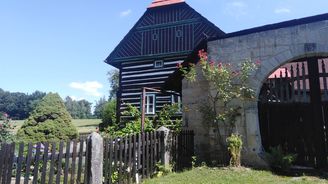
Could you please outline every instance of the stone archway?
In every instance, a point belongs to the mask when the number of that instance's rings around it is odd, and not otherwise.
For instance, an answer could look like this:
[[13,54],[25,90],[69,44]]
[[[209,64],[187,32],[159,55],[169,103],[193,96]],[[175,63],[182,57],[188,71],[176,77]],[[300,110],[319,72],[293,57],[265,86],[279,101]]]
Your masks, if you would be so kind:
[[[252,59],[253,61],[260,60],[262,64],[258,72],[254,74],[251,86],[256,92],[258,97],[263,84],[271,73],[286,63],[297,60],[301,58],[306,58],[328,56],[328,29],[326,20],[314,20],[316,21],[305,23],[296,23],[292,26],[288,27],[274,28],[265,30],[261,29],[259,32],[255,32],[259,29],[250,30],[236,34],[229,35],[222,39],[210,41],[207,46],[210,60],[230,63],[236,65],[248,58]],[[255,165],[259,166],[263,165],[263,149],[259,121],[258,103],[256,101],[245,104],[243,111],[245,115],[240,120],[240,131],[243,136],[245,144],[243,158],[243,162],[250,165]],[[196,154],[213,155],[217,154],[215,146],[211,145],[211,130],[201,125],[202,116],[197,110],[191,110],[184,115],[185,121],[188,120],[189,124],[189,128],[195,130],[195,142]],[[192,86],[184,81],[182,87],[182,91],[184,99],[184,105],[190,107],[190,109],[197,109],[198,104],[205,98],[202,94],[210,89],[206,86],[204,81],[199,82],[206,87]]]

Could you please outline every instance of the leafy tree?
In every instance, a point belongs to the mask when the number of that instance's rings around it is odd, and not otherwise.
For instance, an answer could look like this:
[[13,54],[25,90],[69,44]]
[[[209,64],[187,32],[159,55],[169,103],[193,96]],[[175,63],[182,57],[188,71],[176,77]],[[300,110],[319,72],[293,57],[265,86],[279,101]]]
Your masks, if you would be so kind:
[[91,103],[85,100],[76,101],[71,98],[69,96],[65,98],[65,105],[67,109],[68,113],[69,112],[73,119],[87,119],[92,118],[91,109]]
[[12,133],[10,131],[14,129],[14,127],[12,123],[10,118],[8,118],[8,114],[4,113],[0,113],[0,143],[7,142],[9,142],[13,141],[14,137]]
[[101,98],[100,97],[99,101],[96,102],[94,113],[94,116],[99,119],[102,119],[102,114],[104,110],[105,104],[106,106],[107,101],[105,97]]
[[109,72],[108,73],[108,80],[110,84],[109,99],[110,100],[117,97],[116,96],[116,95],[119,90],[119,71],[117,70],[113,70]]
[[110,100],[112,101],[108,101],[103,107],[103,110],[101,114],[102,123],[99,126],[100,130],[102,130],[106,127],[111,126],[116,123],[116,100]]
[[66,109],[63,101],[57,93],[49,93],[44,97],[36,107],[30,116],[19,130],[17,134],[17,138],[21,139],[27,142],[47,142],[72,139],[77,138],[78,134],[77,130],[71,122],[72,118]]
[[13,93],[0,89],[0,112],[6,112],[13,119],[25,119],[29,116],[30,112],[34,109],[39,100],[43,98],[43,97],[47,94],[42,92],[38,91],[35,92],[30,95],[23,93]]

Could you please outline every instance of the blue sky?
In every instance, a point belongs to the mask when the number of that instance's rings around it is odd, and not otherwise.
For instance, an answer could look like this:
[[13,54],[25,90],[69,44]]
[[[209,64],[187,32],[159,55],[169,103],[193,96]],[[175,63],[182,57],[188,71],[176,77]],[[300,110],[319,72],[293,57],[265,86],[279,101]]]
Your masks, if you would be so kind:
[[[151,0],[98,0],[94,1],[78,0],[1,0],[0,5],[0,88],[9,91],[31,93],[36,90],[48,92],[58,92],[62,97],[71,96],[77,99],[84,99],[93,102],[103,96],[108,96],[109,85],[106,74],[112,68],[103,61],[145,11]],[[328,1],[324,0],[236,0],[187,0],[187,3],[227,33],[249,28],[318,14],[327,13]]]

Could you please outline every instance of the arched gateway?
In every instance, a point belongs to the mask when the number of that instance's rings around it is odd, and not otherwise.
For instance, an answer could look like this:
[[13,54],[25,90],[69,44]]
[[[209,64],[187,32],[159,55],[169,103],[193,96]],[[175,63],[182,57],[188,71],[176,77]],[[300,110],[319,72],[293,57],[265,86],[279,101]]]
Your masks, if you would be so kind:
[[[242,160],[245,164],[263,166],[264,162],[264,153],[269,147],[281,145],[287,152],[298,153],[297,164],[319,167],[327,166],[328,105],[328,63],[327,59],[328,55],[328,14],[316,16],[274,24],[228,34],[210,41],[206,45],[210,60],[230,63],[237,65],[248,58],[261,61],[260,69],[252,76],[251,86],[256,92],[258,100],[243,104],[242,115],[239,120],[237,128],[239,133],[243,136],[244,146]],[[184,119],[189,128],[195,130],[195,152],[199,159],[215,160],[223,149],[215,144],[215,128],[202,124],[203,118],[201,112],[197,110],[202,102],[206,100],[206,93],[210,91],[210,86],[200,78],[197,85],[190,84],[184,79],[182,87],[183,104],[190,110],[184,113]]]
[[263,84],[259,97],[259,118],[262,142],[263,147],[267,150],[271,147],[281,146],[285,152],[297,154],[297,164],[311,166],[321,167],[327,165],[328,121],[328,59],[323,57],[313,57],[309,58],[302,58],[283,65],[273,72],[266,80]]

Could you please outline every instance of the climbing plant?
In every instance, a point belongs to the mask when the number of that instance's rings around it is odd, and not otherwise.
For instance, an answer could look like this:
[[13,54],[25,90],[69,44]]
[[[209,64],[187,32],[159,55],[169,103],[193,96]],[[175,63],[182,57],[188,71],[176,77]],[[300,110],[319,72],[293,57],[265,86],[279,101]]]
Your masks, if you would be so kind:
[[[255,91],[250,87],[249,82],[250,82],[252,73],[258,69],[260,62],[253,62],[248,59],[238,65],[233,65],[229,63],[226,63],[210,61],[207,54],[204,50],[200,50],[198,56],[199,56],[199,60],[197,64],[190,64],[187,66],[180,65],[178,66],[186,79],[191,82],[197,82],[197,76],[202,75],[209,84],[211,89],[208,93],[208,101],[201,105],[200,111],[206,119],[204,121],[214,127],[218,143],[223,147],[227,146],[223,138],[222,132],[225,132],[225,135],[232,135],[234,132],[237,136],[236,126],[237,117],[241,115],[241,111],[243,102],[254,99],[255,97]],[[220,131],[220,128],[224,128],[224,131]],[[196,67],[199,66],[199,71]],[[232,103],[235,101],[239,103]]]

